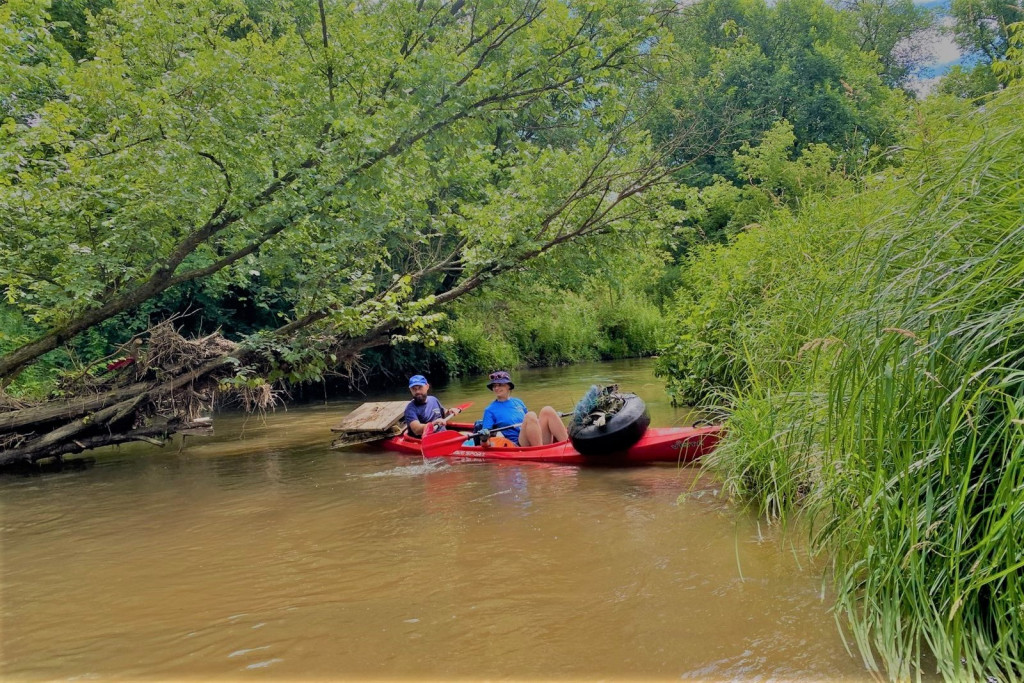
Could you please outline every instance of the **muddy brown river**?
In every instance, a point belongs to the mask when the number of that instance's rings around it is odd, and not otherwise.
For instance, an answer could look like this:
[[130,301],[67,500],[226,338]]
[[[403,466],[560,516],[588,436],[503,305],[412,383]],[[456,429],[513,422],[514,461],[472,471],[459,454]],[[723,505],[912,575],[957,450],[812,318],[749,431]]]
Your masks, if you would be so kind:
[[[4,680],[589,679],[618,680],[873,680],[858,656],[848,653],[833,618],[821,568],[808,563],[798,537],[782,541],[775,530],[718,497],[716,482],[694,468],[666,464],[633,469],[597,469],[535,464],[429,462],[371,447],[331,451],[329,427],[364,400],[399,400],[407,395],[400,391],[279,410],[262,419],[229,414],[215,416],[215,437],[193,438],[162,449],[144,445],[94,452],[95,463],[84,471],[0,478],[0,676]],[[650,360],[641,360],[515,372],[516,392],[532,409],[547,404],[568,411],[592,383],[616,382],[646,399],[656,426],[684,425],[691,415],[670,406]],[[474,401],[466,416],[476,419],[490,399],[482,379],[474,378],[435,391],[445,405]]]

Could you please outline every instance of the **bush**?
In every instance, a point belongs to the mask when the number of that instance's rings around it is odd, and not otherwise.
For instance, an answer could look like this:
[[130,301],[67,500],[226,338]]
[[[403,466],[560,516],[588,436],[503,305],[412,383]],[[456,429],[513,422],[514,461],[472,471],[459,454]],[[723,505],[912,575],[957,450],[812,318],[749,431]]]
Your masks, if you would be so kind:
[[440,347],[439,354],[443,360],[448,376],[459,376],[484,373],[496,368],[509,368],[521,365],[519,350],[499,334],[493,334],[493,327],[479,320],[460,320],[452,321],[448,333],[452,339],[451,344],[444,344]]
[[789,370],[790,360],[804,344],[818,335],[818,318],[807,313],[820,306],[822,293],[841,287],[841,277],[831,260],[837,251],[852,239],[849,226],[864,209],[860,203],[842,198],[812,198],[802,211],[795,215],[781,209],[768,216],[763,224],[753,224],[736,236],[728,246],[709,245],[694,253],[682,278],[681,288],[674,304],[665,342],[655,372],[666,379],[667,390],[675,403],[696,404],[723,388],[741,387],[750,381],[751,365],[785,375]]
[[561,365],[594,360],[646,356],[655,353],[664,334],[665,322],[661,310],[642,293],[623,288],[619,291],[605,283],[586,288],[588,293],[556,292],[546,288],[525,286],[517,292],[514,305],[500,292],[490,292],[461,303],[456,307],[446,332],[452,341],[438,348],[450,376],[482,373],[497,368]]
[[656,353],[662,341],[666,327],[665,319],[660,309],[645,297],[632,293],[627,293],[622,296],[602,303],[596,310],[596,319],[599,338],[597,347],[602,359],[649,356]]
[[[1024,629],[1019,610],[1024,601],[1024,570],[1020,530],[1024,517],[1024,190],[1019,153],[1024,147],[1024,92],[1018,87],[998,94],[982,110],[957,114],[941,100],[922,117],[921,134],[904,169],[871,181],[870,188],[849,199],[823,199],[792,216],[775,216],[724,249],[707,251],[694,261],[687,280],[705,290],[681,294],[676,318],[679,331],[663,371],[673,373],[722,368],[720,376],[703,375],[705,385],[725,385],[733,409],[724,443],[705,463],[723,475],[726,489],[777,519],[796,514],[813,525],[813,550],[831,555],[839,614],[846,617],[865,661],[873,667],[876,656],[894,679],[920,676],[926,657],[950,680],[1016,680],[1024,677]],[[671,377],[677,392],[708,389],[693,377]]]

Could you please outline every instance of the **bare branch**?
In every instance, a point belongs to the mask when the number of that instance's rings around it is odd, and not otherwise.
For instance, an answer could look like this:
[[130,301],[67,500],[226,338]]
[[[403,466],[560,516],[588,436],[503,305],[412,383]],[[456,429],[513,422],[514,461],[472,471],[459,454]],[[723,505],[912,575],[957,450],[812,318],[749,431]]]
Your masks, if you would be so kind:
[[324,0],[317,0],[322,34],[322,45],[326,62],[326,72],[329,101],[333,104],[335,100],[334,90],[335,90],[333,61],[331,58],[329,51],[328,30]]

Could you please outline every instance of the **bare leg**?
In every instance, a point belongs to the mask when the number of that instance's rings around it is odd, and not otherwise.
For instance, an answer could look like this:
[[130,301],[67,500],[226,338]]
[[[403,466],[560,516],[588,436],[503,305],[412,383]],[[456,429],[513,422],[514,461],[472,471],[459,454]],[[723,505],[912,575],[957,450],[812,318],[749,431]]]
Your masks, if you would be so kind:
[[568,440],[568,435],[567,429],[556,411],[551,406],[546,406],[540,411],[539,418],[544,444],[548,444]]
[[538,414],[532,411],[528,412],[524,418],[518,441],[520,446],[527,446],[546,445],[556,442],[568,440],[567,429],[556,411],[551,406],[545,406]]
[[537,413],[529,410],[525,416],[521,427],[518,442],[520,446],[543,445],[543,437],[541,425]]

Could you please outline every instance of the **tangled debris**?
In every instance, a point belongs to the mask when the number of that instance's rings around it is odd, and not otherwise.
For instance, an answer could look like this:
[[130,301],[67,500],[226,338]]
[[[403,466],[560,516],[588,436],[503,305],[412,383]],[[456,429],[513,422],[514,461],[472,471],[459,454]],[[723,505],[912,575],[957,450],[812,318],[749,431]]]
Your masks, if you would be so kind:
[[613,384],[602,388],[595,385],[591,387],[581,400],[577,404],[573,412],[572,427],[577,429],[589,426],[603,426],[608,420],[622,409],[626,401],[626,396],[620,393],[618,384]]
[[32,405],[0,392],[0,465],[57,457],[101,446],[134,441],[145,441],[162,445],[175,432],[207,432],[212,428],[208,413],[224,389],[238,396],[247,409],[262,410],[274,407],[278,393],[262,380],[253,379],[241,386],[223,381],[234,376],[238,345],[217,333],[187,340],[169,319],[129,341],[113,354],[65,375],[58,385],[59,399]]

